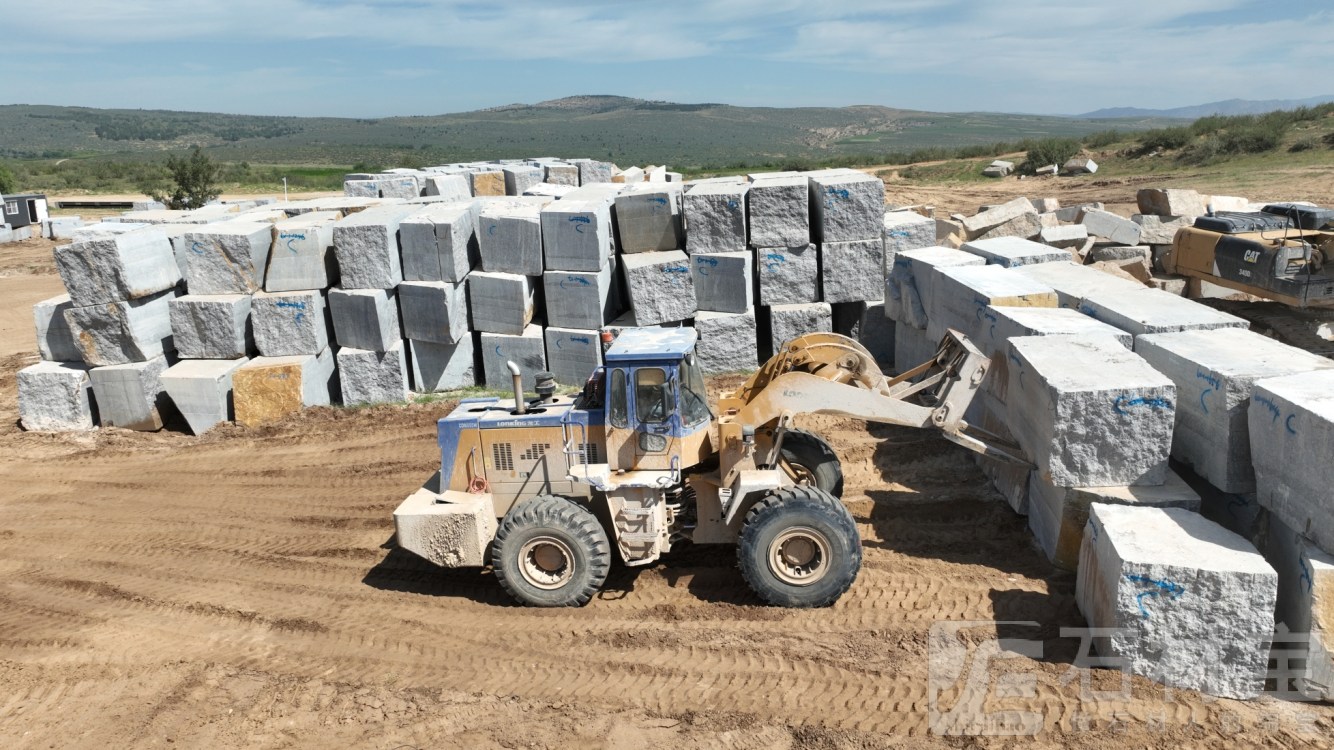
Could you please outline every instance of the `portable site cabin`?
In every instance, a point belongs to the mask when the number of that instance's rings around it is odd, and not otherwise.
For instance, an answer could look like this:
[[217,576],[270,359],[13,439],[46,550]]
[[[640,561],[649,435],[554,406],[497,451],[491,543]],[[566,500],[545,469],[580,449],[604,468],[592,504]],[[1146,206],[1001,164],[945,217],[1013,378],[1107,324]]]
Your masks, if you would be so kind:
[[39,225],[49,218],[47,197],[42,194],[22,194],[14,195],[0,196],[0,207],[3,211],[3,215],[0,219],[0,223],[7,224],[14,229],[30,225]]

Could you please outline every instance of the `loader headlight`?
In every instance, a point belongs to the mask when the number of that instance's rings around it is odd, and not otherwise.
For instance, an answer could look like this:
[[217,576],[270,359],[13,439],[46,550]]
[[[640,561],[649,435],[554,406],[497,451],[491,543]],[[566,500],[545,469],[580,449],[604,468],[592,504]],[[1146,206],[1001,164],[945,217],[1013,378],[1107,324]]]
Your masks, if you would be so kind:
[[646,453],[658,453],[666,450],[668,443],[666,436],[648,433],[641,433],[639,437],[639,446],[640,450]]

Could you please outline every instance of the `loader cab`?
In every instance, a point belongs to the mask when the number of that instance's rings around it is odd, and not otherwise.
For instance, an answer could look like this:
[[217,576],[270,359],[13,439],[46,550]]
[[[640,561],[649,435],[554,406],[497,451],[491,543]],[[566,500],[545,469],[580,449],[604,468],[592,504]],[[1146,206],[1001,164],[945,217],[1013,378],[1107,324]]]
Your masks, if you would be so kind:
[[609,469],[616,471],[651,470],[685,470],[699,463],[708,448],[708,436],[713,417],[709,407],[702,374],[694,352],[697,336],[693,328],[635,328],[618,331],[604,354],[605,420]]

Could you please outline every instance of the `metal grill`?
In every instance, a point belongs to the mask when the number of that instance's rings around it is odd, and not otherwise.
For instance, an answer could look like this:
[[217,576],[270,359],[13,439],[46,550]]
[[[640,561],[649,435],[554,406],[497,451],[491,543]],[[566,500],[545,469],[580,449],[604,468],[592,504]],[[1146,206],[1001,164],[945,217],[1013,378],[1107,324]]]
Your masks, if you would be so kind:
[[492,449],[493,457],[493,465],[496,470],[503,471],[513,471],[514,467],[511,444],[505,443],[494,443]]
[[535,443],[522,453],[520,457],[522,461],[533,461],[541,459],[552,446],[548,443]]
[[584,463],[589,464],[596,464],[601,462],[597,443],[582,443],[582,451],[584,458]]

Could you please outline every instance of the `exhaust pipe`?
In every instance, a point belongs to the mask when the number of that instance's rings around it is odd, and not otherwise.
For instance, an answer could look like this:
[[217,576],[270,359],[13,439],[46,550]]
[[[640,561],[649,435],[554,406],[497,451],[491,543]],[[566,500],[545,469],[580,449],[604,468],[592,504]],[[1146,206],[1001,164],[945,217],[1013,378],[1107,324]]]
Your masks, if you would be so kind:
[[520,415],[527,414],[527,405],[524,399],[524,395],[522,381],[522,373],[520,368],[514,361],[507,361],[507,366],[512,376],[515,403],[516,405],[515,413]]

